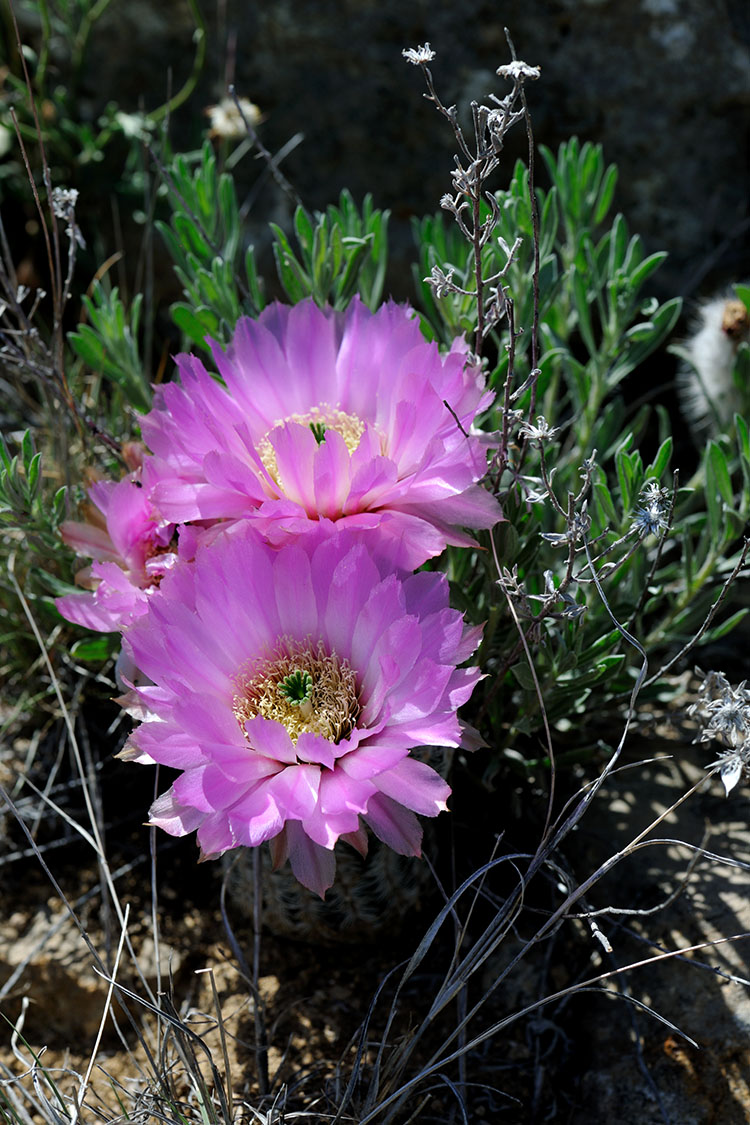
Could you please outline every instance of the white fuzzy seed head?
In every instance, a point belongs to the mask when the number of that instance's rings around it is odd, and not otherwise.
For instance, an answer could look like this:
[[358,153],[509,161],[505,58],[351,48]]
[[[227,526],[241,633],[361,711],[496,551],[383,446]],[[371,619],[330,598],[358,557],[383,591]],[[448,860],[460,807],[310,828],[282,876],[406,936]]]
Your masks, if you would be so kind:
[[750,339],[750,314],[744,304],[732,295],[725,294],[706,301],[698,308],[691,333],[681,346],[686,358],[677,375],[677,385],[681,406],[695,436],[702,439],[729,424],[734,414],[748,405],[733,381],[733,368],[739,344]]

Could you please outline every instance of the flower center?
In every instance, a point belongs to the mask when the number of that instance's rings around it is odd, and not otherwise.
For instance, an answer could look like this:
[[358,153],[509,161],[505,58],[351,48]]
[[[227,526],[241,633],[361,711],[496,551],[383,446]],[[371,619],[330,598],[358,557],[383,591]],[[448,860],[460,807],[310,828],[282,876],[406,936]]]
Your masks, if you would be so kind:
[[342,660],[334,653],[328,653],[320,640],[314,643],[310,637],[301,642],[282,636],[270,655],[240,670],[235,679],[237,691],[233,699],[233,711],[243,731],[245,722],[259,715],[284,724],[294,744],[304,731],[319,734],[336,744],[347,738],[356,725],[360,711],[355,674],[348,661]]
[[358,446],[365,429],[365,423],[357,415],[348,413],[324,403],[305,413],[294,413],[283,419],[277,420],[271,430],[262,438],[257,447],[260,458],[269,475],[278,481],[278,470],[275,453],[269,437],[273,429],[287,422],[296,423],[308,427],[314,435],[318,444],[324,443],[326,431],[334,430],[341,435],[350,453],[354,452]]

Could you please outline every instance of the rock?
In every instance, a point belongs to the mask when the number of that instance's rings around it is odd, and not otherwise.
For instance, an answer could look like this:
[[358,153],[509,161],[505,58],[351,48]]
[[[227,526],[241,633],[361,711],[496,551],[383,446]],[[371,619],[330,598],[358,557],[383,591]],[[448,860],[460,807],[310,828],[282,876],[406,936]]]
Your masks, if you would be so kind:
[[[207,59],[194,96],[173,114],[170,129],[176,144],[195,149],[208,129],[204,109],[224,96],[228,79],[263,111],[262,140],[275,153],[299,131],[306,137],[283,166],[309,207],[325,207],[347,185],[357,199],[370,190],[378,206],[392,208],[395,260],[390,282],[397,297],[409,293],[410,217],[437,210],[440,196],[447,190],[455,143],[450,128],[425,99],[421,73],[402,59],[401,50],[429,41],[438,54],[431,68],[444,103],[457,103],[468,121],[468,100],[505,91],[494,70],[510,58],[503,25],[509,27],[519,57],[542,68],[541,80],[528,89],[536,139],[553,148],[573,134],[604,145],[606,157],[621,167],[616,205],[644,237],[647,251],[669,249],[671,260],[654,281],[663,293],[691,292],[708,273],[713,286],[748,274],[750,174],[746,151],[750,114],[750,11],[743,0],[707,5],[700,0],[548,0],[532,5],[512,0],[501,9],[485,0],[467,6],[393,0],[324,0],[312,6],[278,0],[272,4],[207,5]],[[157,7],[147,0],[110,4],[94,28],[80,84],[81,102],[92,120],[113,99],[127,112],[155,109],[187,80],[194,58],[193,24],[188,0],[167,0]],[[515,157],[526,152],[525,131],[517,126],[494,186],[506,184]],[[250,217],[257,232],[278,208],[278,193],[266,190]],[[248,157],[239,166],[240,183],[256,179],[259,164]]]
[[[300,13],[299,5],[283,0],[271,5],[244,6],[229,17],[237,32],[237,86],[267,113],[264,141],[274,152],[299,130],[306,137],[284,166],[308,204],[323,207],[347,185],[357,199],[372,190],[377,205],[393,208],[393,230],[402,253],[411,253],[408,217],[437,210],[440,196],[447,191],[456,143],[446,122],[423,97],[422,73],[402,60],[401,49],[429,41],[437,54],[431,69],[444,104],[457,104],[467,124],[470,100],[506,93],[507,86],[494,72],[510,58],[503,25],[509,28],[519,57],[541,68],[541,80],[530,85],[528,95],[537,140],[554,149],[571,135],[604,144],[606,158],[620,165],[616,205],[645,239],[647,251],[669,249],[671,260],[655,279],[668,293],[681,292],[694,286],[714,252],[719,252],[718,270],[737,278],[750,257],[748,215],[750,168],[744,154],[750,119],[750,16],[741,0],[708,7],[699,0],[638,0],[626,6],[614,0],[546,0],[533,6],[513,0],[501,9],[485,1],[464,6],[351,0],[345,5],[329,0]],[[516,155],[526,156],[526,135],[520,125],[512,136],[494,187],[505,186]]]

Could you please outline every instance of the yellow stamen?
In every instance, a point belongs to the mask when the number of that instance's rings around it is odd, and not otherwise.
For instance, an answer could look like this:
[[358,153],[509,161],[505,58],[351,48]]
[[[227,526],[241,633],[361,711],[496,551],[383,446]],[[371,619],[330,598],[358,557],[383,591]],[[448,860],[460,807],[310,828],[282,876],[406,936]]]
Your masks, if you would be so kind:
[[[355,673],[348,662],[327,651],[321,641],[313,642],[310,637],[301,642],[282,636],[268,656],[240,670],[235,679],[237,692],[233,700],[233,711],[242,729],[248,719],[259,716],[282,723],[295,744],[303,732],[318,733],[335,744],[347,738],[356,725],[360,711]],[[310,685],[304,700],[290,698],[289,684],[300,675],[309,678]]]
[[333,407],[328,404],[313,407],[308,413],[296,413],[276,421],[271,429],[259,442],[257,448],[261,461],[271,477],[278,482],[278,470],[275,453],[269,437],[273,429],[287,422],[297,423],[310,428],[319,442],[324,441],[326,431],[333,430],[341,435],[350,453],[354,452],[358,446],[365,429],[365,423],[357,415],[347,413],[337,407]]

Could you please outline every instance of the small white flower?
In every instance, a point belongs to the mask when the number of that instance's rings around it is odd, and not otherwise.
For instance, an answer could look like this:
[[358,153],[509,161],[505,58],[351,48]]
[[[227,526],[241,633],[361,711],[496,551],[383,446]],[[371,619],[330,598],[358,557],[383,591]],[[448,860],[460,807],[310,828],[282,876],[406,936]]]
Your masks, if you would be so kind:
[[406,60],[413,65],[424,65],[436,57],[435,51],[431,50],[429,42],[414,48],[404,49],[401,54]]
[[687,710],[689,715],[697,715],[704,725],[696,741],[705,742],[716,739],[723,747],[720,757],[706,768],[712,769],[719,768],[721,780],[727,795],[736,787],[743,775],[750,775],[750,694],[744,680],[734,688],[723,673],[711,671],[705,675],[696,700]]
[[644,486],[642,492],[642,499],[649,502],[654,502],[658,501],[664,503],[669,497],[667,490],[663,489],[654,479],[650,479]]
[[435,265],[433,266],[429,277],[422,279],[433,288],[437,298],[442,298],[451,293],[455,292],[456,288],[452,281],[454,269],[450,266],[447,273]]
[[641,536],[652,535],[660,536],[669,527],[660,504],[652,503],[641,507],[637,511],[633,523],[633,527]]
[[632,528],[642,537],[651,534],[660,536],[669,529],[668,508],[670,496],[667,490],[660,487],[656,481],[652,479],[645,484],[641,493],[641,506],[637,509]]
[[534,80],[540,78],[540,67],[527,64],[521,60],[514,60],[509,63],[501,66],[497,68],[496,72],[500,77],[510,79],[515,82],[522,82],[527,79]]
[[72,217],[78,197],[78,189],[53,188],[51,198],[51,203],[53,214],[57,218],[69,221]]
[[742,686],[738,689],[728,693],[719,699],[703,704],[704,719],[709,719],[703,732],[704,740],[721,735],[728,739],[733,747],[745,744],[750,736],[750,715],[746,699],[740,694]]
[[209,136],[227,139],[238,139],[247,136],[247,125],[254,127],[262,121],[262,115],[259,107],[248,99],[243,97],[236,99],[226,96],[218,104],[209,106],[204,111],[209,118]]
[[543,416],[537,416],[536,426],[530,422],[526,422],[520,427],[519,434],[523,437],[527,437],[531,440],[539,442],[543,442],[551,440],[558,433],[558,428],[550,426]]
[[148,140],[151,125],[148,119],[144,114],[138,113],[127,113],[123,111],[117,111],[114,115],[114,119],[124,136],[129,139],[133,139]]

